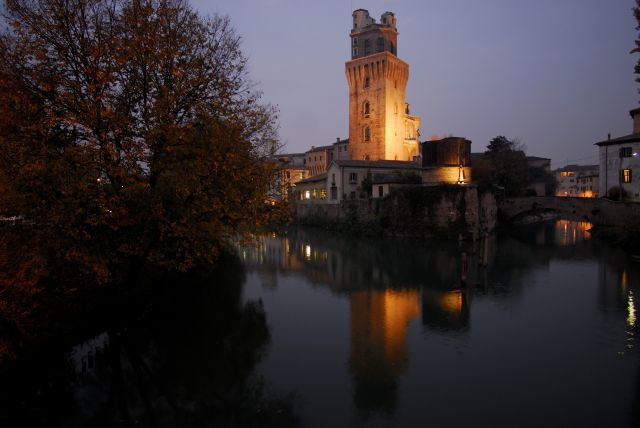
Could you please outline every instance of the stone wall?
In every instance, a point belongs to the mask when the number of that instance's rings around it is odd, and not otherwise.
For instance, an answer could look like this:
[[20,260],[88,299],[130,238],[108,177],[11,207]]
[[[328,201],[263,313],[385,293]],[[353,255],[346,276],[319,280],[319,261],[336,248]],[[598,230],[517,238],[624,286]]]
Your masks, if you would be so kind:
[[325,204],[307,205],[299,204],[295,207],[298,221],[305,224],[311,224],[348,229],[354,231],[409,236],[456,236],[461,235],[470,236],[475,231],[479,232],[494,231],[496,224],[497,206],[493,195],[479,192],[476,186],[443,185],[427,187],[417,186],[398,188],[384,198],[347,201],[335,205]]
[[[452,184],[457,183],[460,178],[460,168],[457,166],[438,166],[436,167],[429,167],[423,168],[421,172],[422,176],[422,183],[450,183]],[[470,167],[463,167],[463,178],[465,183],[471,182],[471,174],[472,172]]]

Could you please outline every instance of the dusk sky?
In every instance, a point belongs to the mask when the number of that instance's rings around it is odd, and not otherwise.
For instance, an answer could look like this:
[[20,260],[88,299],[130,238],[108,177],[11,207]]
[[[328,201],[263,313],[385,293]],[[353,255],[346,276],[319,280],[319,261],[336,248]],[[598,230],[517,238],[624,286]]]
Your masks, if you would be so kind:
[[410,77],[406,98],[412,106],[412,113],[422,117],[421,140],[437,135],[463,136],[473,141],[472,152],[484,151],[489,140],[498,134],[520,139],[530,155],[551,157],[553,169],[569,163],[598,163],[595,142],[631,133],[632,122],[627,111],[638,106],[639,97],[633,69],[637,56],[629,53],[634,46],[636,24],[631,11],[633,0],[368,0],[219,0],[214,2],[199,0],[192,3],[204,14],[228,14],[237,32],[243,39],[243,50],[249,58],[251,77],[263,92],[265,101],[277,105],[280,111],[280,135],[286,152],[304,152],[312,146],[326,145],[348,136],[348,90],[343,65],[350,57],[351,11],[365,7],[378,22],[383,11],[393,11],[398,19],[398,56],[410,64]]

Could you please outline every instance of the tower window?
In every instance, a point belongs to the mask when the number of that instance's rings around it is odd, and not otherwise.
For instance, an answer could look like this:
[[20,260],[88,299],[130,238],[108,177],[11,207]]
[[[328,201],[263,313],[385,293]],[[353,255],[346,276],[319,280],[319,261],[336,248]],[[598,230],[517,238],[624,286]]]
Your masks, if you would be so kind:
[[370,134],[370,129],[369,127],[365,127],[363,132],[364,136],[364,141],[369,143],[371,135]]
[[371,49],[370,44],[370,40],[368,39],[364,41],[364,55],[368,55],[372,53],[370,51]]
[[383,52],[384,50],[384,39],[381,37],[377,39],[377,52]]
[[370,114],[370,103],[367,101],[365,101],[363,105],[363,114],[365,118],[368,118]]
[[358,42],[358,38],[354,37],[353,40],[353,46],[357,46]]
[[357,46],[354,46],[353,49],[352,55],[353,57],[357,57],[358,55],[358,50]]

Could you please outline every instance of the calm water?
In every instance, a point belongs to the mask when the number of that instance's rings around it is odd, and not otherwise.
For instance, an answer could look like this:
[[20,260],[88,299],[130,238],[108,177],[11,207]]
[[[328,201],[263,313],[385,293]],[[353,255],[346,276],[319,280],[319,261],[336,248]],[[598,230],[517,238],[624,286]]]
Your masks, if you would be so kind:
[[272,337],[267,356],[256,370],[280,390],[296,390],[302,402],[301,415],[305,426],[535,426],[634,426],[639,420],[640,380],[636,345],[640,266],[623,254],[589,239],[588,224],[562,221],[528,228],[515,236],[489,241],[488,268],[481,268],[470,244],[384,241],[348,238],[317,231],[300,231],[283,236],[263,237],[258,248],[242,253],[248,271],[243,297],[247,300],[262,300]]
[[588,236],[588,224],[561,221],[531,227],[475,247],[469,243],[380,240],[346,237],[318,230],[293,230],[286,234],[262,236],[257,245],[240,248],[240,261],[226,260],[223,269],[209,276],[184,280],[184,294],[168,296],[137,321],[116,327],[72,348],[68,354],[45,364],[32,364],[0,377],[0,426],[151,426],[166,427],[299,426],[308,427],[377,426],[604,427],[626,427],[640,424],[640,385],[638,335],[640,288],[640,262]]

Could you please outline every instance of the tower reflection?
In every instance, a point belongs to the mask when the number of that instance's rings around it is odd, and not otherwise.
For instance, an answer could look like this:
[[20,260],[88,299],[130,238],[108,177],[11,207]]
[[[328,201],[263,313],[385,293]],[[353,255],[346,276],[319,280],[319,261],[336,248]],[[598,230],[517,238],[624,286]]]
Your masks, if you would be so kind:
[[420,315],[419,295],[417,290],[386,290],[382,291],[361,291],[352,293],[350,297],[351,319],[351,349],[349,359],[349,365],[354,383],[353,399],[360,416],[366,419],[374,413],[386,415],[393,413],[397,400],[397,379],[406,370],[409,360],[406,341],[409,323]]

